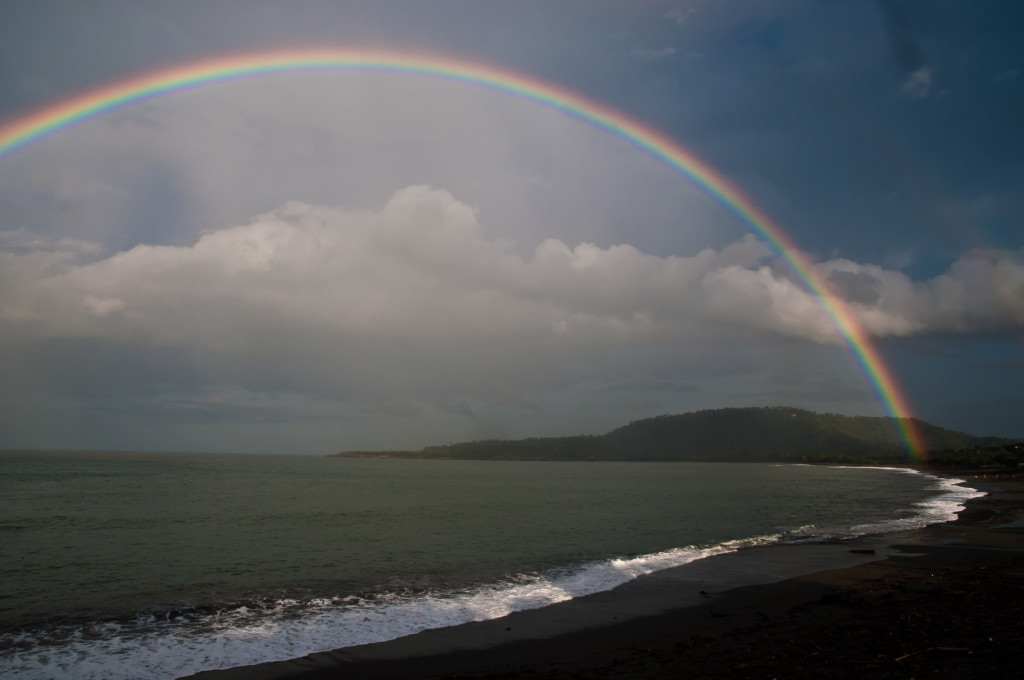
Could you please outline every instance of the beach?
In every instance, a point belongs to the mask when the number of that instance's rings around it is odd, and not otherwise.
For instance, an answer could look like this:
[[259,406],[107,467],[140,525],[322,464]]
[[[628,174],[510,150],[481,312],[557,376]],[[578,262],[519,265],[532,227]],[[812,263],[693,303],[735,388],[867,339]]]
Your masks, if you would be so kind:
[[298,659],[200,673],[188,677],[205,680],[310,680],[334,678],[655,678],[670,676],[761,678],[879,677],[952,678],[1009,676],[1020,672],[1019,648],[1024,639],[1024,473],[959,474],[988,495],[970,501],[956,521],[902,533],[826,543],[762,546],[705,559],[689,565],[644,576],[613,590],[538,609],[517,612],[503,618],[427,631],[395,640],[309,655]]

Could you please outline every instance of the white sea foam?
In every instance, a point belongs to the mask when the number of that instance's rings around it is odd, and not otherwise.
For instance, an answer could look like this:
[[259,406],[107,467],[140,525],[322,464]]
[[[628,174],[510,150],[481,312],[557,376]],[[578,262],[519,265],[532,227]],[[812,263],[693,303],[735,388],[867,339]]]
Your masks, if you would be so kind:
[[707,547],[688,547],[631,558],[587,563],[576,568],[520,577],[459,592],[431,593],[408,596],[392,594],[374,598],[318,599],[303,603],[283,599],[271,607],[257,611],[244,606],[215,614],[171,620],[141,619],[132,623],[104,624],[104,630],[82,628],[61,633],[59,645],[22,637],[16,646],[28,649],[9,655],[2,665],[5,678],[48,678],[74,680],[108,679],[163,680],[206,670],[298,657],[313,652],[389,640],[430,629],[503,617],[513,612],[534,609],[613,588],[639,576],[741,548],[778,541],[780,536],[764,536]]
[[[457,591],[402,595],[393,593],[371,598],[324,598],[301,602],[283,599],[260,607],[241,606],[219,612],[187,614],[169,620],[145,616],[133,621],[52,630],[35,637],[24,634],[0,639],[0,675],[13,680],[57,679],[62,680],[166,680],[209,669],[224,668],[290,658],[342,647],[390,640],[426,630],[503,617],[515,611],[528,610],[611,589],[646,574],[749,547],[821,537],[818,527],[809,525],[778,534],[754,537],[703,547],[686,547],[631,558],[592,562],[542,574],[521,575],[508,580]],[[853,527],[844,536],[902,531],[954,519],[966,501],[985,493],[963,486],[961,480],[930,476],[940,494],[920,502],[913,516]]]
[[855,525],[842,537],[852,537],[869,534],[885,534],[918,529],[929,525],[953,521],[966,506],[967,501],[987,495],[986,492],[966,486],[966,480],[935,475],[908,468],[896,467],[863,467],[835,466],[840,468],[870,471],[888,471],[923,476],[932,482],[931,490],[938,492],[938,494],[915,503],[916,512],[906,517],[896,518],[869,524]]
[[[984,496],[986,492],[966,486],[964,480],[926,474],[925,476],[933,481],[934,485],[933,489],[941,494],[920,501],[915,504],[917,511],[913,516],[872,524],[855,526],[851,530],[857,534],[868,534],[891,533],[911,530],[934,524],[953,521],[966,506],[967,501]],[[913,474],[925,474],[912,470]]]

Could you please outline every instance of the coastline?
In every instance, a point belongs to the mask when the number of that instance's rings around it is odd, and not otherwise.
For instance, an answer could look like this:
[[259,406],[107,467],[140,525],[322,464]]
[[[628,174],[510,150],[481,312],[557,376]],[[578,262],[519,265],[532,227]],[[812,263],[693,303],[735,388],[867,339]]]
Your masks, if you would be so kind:
[[[194,674],[195,680],[314,680],[330,678],[431,678],[588,677],[653,678],[681,670],[702,677],[758,677],[780,672],[789,677],[842,677],[851,673],[913,672],[927,677],[932,667],[953,678],[961,667],[964,674],[1019,668],[1015,650],[1024,637],[1020,602],[1024,602],[1024,473],[956,474],[989,495],[969,501],[956,520],[906,532],[830,543],[774,545],[741,550],[642,577],[613,590],[493,620],[427,631],[390,641],[313,654],[302,658]],[[1014,607],[1013,618],[1000,616]]]

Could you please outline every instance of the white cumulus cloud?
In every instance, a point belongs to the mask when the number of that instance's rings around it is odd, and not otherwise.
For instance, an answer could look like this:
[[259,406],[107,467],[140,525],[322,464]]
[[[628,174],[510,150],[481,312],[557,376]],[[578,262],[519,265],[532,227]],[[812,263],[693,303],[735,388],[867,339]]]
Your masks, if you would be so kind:
[[[89,249],[78,244],[36,243],[36,248],[0,252],[3,290],[0,302],[0,330],[10,343],[59,338],[155,348],[176,348],[259,367],[279,384],[300,392],[331,382],[368,398],[429,393],[496,395],[562,378],[571,383],[570,367],[627,348],[666,346],[706,350],[720,343],[756,345],[767,337],[835,344],[840,338],[822,303],[781,266],[766,245],[750,236],[720,250],[706,249],[690,257],[657,257],[625,244],[604,248],[585,243],[574,246],[549,238],[524,257],[506,241],[488,236],[477,210],[442,190],[413,185],[396,193],[380,210],[360,211],[292,202],[240,225],[209,232],[189,246],[138,246],[106,258],[85,262],[68,254]],[[821,272],[870,334],[878,337],[947,332],[994,332],[1024,329],[1024,252],[975,251],[958,260],[944,274],[927,281],[914,281],[899,271],[839,259],[820,263]]]
[[933,69],[928,66],[922,66],[909,74],[901,86],[900,93],[905,96],[912,99],[919,99],[926,98],[930,94],[933,82]]

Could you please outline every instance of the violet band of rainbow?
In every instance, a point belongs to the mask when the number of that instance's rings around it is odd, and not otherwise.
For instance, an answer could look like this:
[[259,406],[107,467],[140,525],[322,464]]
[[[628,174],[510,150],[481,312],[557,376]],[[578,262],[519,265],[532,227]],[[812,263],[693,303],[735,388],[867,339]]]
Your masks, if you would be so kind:
[[28,145],[80,123],[148,100],[204,86],[243,79],[316,70],[341,70],[400,73],[451,81],[505,93],[556,110],[619,138],[675,170],[748,225],[753,232],[761,236],[818,299],[836,325],[845,344],[868,381],[885,412],[892,417],[909,453],[919,462],[926,452],[908,401],[895,376],[847,304],[833,292],[815,266],[789,236],[731,182],[668,136],[619,112],[565,88],[523,74],[475,62],[418,53],[356,49],[328,48],[248,53],[207,59],[146,73],[101,87],[22,116],[0,127],[0,161]]

